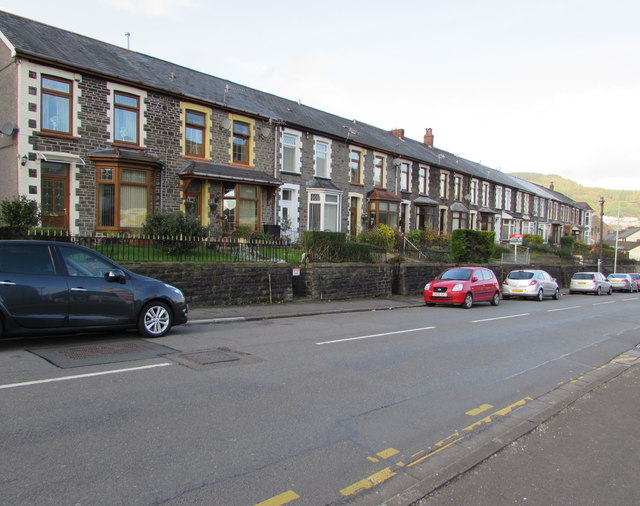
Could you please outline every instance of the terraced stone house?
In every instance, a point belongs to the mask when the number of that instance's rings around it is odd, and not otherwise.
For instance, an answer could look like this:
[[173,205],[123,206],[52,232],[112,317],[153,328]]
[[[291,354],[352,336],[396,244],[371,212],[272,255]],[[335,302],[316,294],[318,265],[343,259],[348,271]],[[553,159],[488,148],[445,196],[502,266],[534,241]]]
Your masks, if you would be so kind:
[[434,147],[433,130],[426,128],[423,140],[406,139],[403,129],[389,131],[113,45],[0,11],[0,173],[4,182],[0,189],[0,199],[19,194],[35,199],[43,212],[43,226],[65,227],[75,234],[138,231],[150,212],[180,210],[194,215],[214,232],[245,226],[253,230],[283,230],[295,239],[305,230],[343,231],[353,235],[382,223],[403,232],[420,228],[444,234],[459,228],[494,230],[498,241],[507,240],[511,234],[535,233],[554,243],[569,233],[584,241],[589,235],[591,209],[560,194]]

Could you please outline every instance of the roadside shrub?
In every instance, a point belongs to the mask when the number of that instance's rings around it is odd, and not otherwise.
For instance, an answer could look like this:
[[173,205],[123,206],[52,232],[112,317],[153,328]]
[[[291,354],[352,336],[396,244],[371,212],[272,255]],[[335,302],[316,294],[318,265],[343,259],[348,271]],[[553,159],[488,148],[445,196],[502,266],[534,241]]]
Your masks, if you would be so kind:
[[422,245],[425,239],[425,236],[423,231],[419,229],[415,229],[417,230],[412,230],[407,233],[406,236],[409,241],[418,247]]
[[0,204],[0,220],[10,227],[18,230],[26,234],[30,227],[35,227],[40,223],[41,215],[39,211],[37,202],[22,195],[3,200]]
[[561,246],[561,249],[572,250],[575,243],[575,239],[573,236],[567,235],[562,237],[561,238],[560,242]]
[[149,236],[159,239],[158,244],[161,250],[170,255],[177,256],[185,253],[196,247],[197,243],[197,239],[201,239],[207,237],[207,228],[200,225],[197,217],[178,212],[162,212],[149,214],[142,230],[143,234]]
[[303,243],[308,257],[313,261],[334,262],[338,263],[343,262],[362,262],[369,263],[373,262],[373,257],[371,245],[348,241],[345,233],[335,232],[306,231],[303,236]]
[[369,244],[383,248],[388,252],[392,252],[396,244],[396,234],[394,230],[386,225],[382,224],[370,230],[361,232],[357,237],[358,242],[362,243]]
[[538,244],[536,245],[541,245],[545,242],[544,241],[543,237],[539,235],[525,234],[523,238],[523,243],[529,245]]
[[459,229],[452,232],[451,249],[451,255],[454,262],[461,263],[488,263],[495,251],[495,232]]

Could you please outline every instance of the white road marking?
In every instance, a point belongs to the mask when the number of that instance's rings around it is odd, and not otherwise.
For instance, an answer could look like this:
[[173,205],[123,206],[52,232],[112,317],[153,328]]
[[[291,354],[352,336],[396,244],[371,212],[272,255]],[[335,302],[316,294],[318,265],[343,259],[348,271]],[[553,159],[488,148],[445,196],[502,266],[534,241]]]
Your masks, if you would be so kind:
[[530,315],[530,313],[522,313],[524,314],[520,314],[505,316],[492,318],[477,320],[473,320],[472,323],[484,322],[491,321],[506,319],[519,317],[526,316]]
[[157,364],[137,367],[91,373],[69,376],[24,382],[4,385],[0,385],[0,389],[6,389],[50,383],[69,380],[82,379],[92,377],[129,372],[142,370],[173,365],[172,363],[160,363],[162,364]]
[[360,340],[372,338],[412,332],[435,329],[437,327],[427,327],[397,331],[390,332],[370,335],[354,337],[334,340],[314,343],[318,345],[339,343],[349,341]]
[[570,307],[560,308],[547,310],[547,312],[555,312],[567,310],[579,308],[582,306],[572,306]]
[[627,301],[638,300],[639,297],[629,297],[631,298],[627,298],[623,299],[623,301]]
[[595,303],[591,304],[594,306],[599,305],[612,304],[617,302],[615,301],[609,301],[605,302]]

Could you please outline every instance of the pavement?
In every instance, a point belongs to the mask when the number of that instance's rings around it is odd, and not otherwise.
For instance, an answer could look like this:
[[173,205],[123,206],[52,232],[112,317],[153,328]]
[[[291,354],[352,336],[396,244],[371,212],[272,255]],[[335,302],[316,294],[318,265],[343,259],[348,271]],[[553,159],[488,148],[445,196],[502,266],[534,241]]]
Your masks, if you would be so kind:
[[[640,505],[640,366],[640,348],[634,348],[587,374],[569,382],[513,411],[499,423],[430,460],[417,483],[413,480],[400,490],[395,490],[392,497],[375,501],[374,497],[363,498],[362,504],[434,506],[501,505]],[[388,298],[339,301],[321,301],[299,300],[290,303],[197,308],[190,310],[190,325],[350,312],[391,310],[424,305],[420,297],[393,296]],[[384,486],[395,488],[392,480]]]

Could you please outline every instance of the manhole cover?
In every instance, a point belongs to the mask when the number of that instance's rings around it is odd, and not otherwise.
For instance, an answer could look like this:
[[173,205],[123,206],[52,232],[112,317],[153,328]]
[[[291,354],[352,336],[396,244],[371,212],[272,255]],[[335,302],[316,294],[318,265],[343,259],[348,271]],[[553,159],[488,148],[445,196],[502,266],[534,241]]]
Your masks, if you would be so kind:
[[105,342],[82,345],[72,345],[37,348],[31,348],[26,350],[41,357],[55,365],[62,368],[69,368],[148,359],[175,353],[178,350],[147,341],[139,340],[140,341]]
[[213,350],[209,351],[206,351],[189,354],[181,355],[184,358],[200,365],[207,365],[224,362],[228,362],[235,361],[239,360],[239,358],[224,352],[217,350]]

